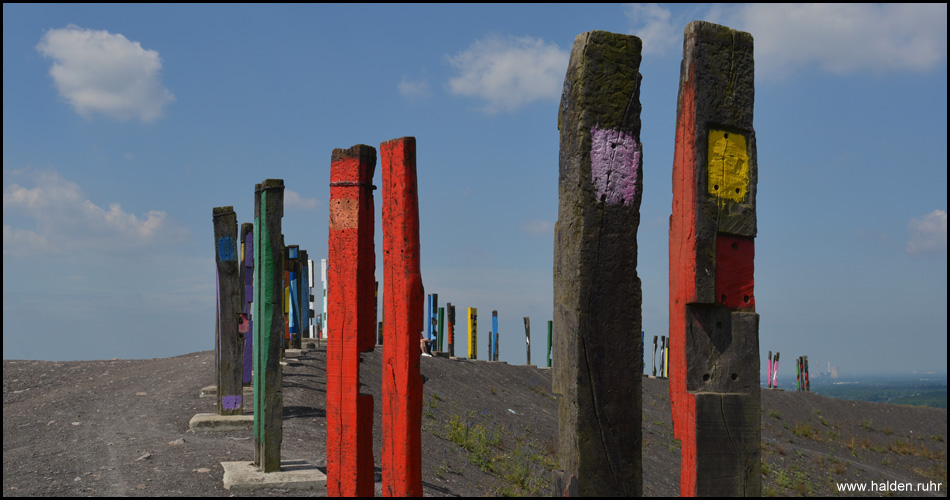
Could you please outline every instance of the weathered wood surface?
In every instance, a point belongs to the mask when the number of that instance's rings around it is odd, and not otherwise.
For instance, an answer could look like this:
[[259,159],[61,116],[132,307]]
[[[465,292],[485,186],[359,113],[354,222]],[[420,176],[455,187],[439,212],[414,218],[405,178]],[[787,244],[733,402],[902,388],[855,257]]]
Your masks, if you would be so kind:
[[423,329],[423,314],[424,292],[420,266],[419,216],[416,168],[416,143],[414,137],[403,137],[380,144],[383,183],[384,293],[384,309],[387,320],[384,327],[385,345],[382,364],[383,430],[382,453],[382,491],[384,496],[422,496],[421,444],[422,394],[419,337]]
[[231,206],[213,208],[213,217],[217,286],[216,351],[217,406],[219,415],[240,415],[243,411],[243,335],[240,331],[241,319],[241,291],[237,220],[236,214]]
[[553,391],[559,394],[559,463],[565,477],[576,476],[581,496],[640,496],[642,492],[641,441],[641,287],[637,272],[637,234],[643,180],[639,101],[641,46],[640,38],[594,30],[575,37],[558,115],[560,135],[559,202],[554,248],[554,354]]
[[449,357],[455,357],[455,326],[456,320],[455,307],[451,303],[447,303],[447,342]]
[[328,314],[335,326],[330,330],[327,342],[327,496],[372,496],[374,492],[374,462],[372,444],[373,396],[360,393],[359,365],[361,352],[372,350],[375,345],[373,310],[375,270],[373,178],[376,166],[376,150],[370,146],[357,145],[347,149],[334,149],[331,156],[328,261],[328,282],[332,284],[328,294]]
[[239,267],[240,273],[241,290],[242,318],[240,328],[244,340],[243,347],[243,370],[242,379],[243,385],[250,385],[252,381],[253,361],[253,320],[251,308],[254,300],[253,285],[254,254],[253,223],[242,223],[241,228],[241,263]]
[[759,495],[761,488],[759,442],[759,386],[758,317],[754,311],[753,276],[754,242],[757,226],[755,206],[757,177],[755,132],[752,125],[754,93],[752,35],[698,20],[686,26],[678,103],[673,175],[673,207],[670,222],[670,334],[666,364],[669,375],[675,437],[681,441],[681,495]]
[[477,359],[477,308],[470,307],[468,310],[468,359]]
[[284,331],[283,308],[283,247],[281,229],[284,187],[282,179],[268,179],[255,187],[255,216],[254,227],[258,229],[254,234],[254,319],[254,412],[255,464],[265,472],[279,471],[283,421],[282,370],[279,363]]

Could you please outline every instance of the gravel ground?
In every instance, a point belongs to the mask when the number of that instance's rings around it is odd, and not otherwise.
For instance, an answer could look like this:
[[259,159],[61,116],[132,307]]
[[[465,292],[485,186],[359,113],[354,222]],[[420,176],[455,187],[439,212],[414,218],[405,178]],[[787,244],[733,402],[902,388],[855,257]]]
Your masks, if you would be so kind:
[[[68,362],[3,361],[3,496],[325,496],[325,490],[301,491],[273,489],[248,492],[224,490],[220,462],[252,459],[250,432],[188,433],[188,420],[197,413],[214,413],[215,398],[200,398],[200,389],[213,383],[214,357],[211,351],[160,359]],[[551,371],[532,367],[432,357],[421,360],[424,376],[422,453],[423,487],[425,496],[453,496],[550,495],[550,470],[557,467],[557,402],[550,393]],[[838,495],[836,482],[940,483],[940,491],[911,493],[946,496],[947,410],[836,400],[811,394],[763,390],[763,493],[771,496]],[[325,351],[316,349],[288,362],[284,369],[284,421],[282,458],[303,459],[325,469]],[[673,438],[667,381],[643,378],[644,495],[673,496],[678,494],[679,446]],[[377,399],[374,433],[378,495],[380,492],[380,349],[363,355],[361,383]]]

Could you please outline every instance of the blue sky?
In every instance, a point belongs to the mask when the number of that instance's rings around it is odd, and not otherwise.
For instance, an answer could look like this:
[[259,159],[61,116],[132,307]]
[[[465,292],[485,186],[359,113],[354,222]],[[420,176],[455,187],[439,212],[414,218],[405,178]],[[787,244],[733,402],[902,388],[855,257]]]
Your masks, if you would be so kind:
[[558,153],[557,104],[574,36],[595,29],[639,35],[644,41],[641,96],[644,187],[638,240],[646,336],[667,334],[668,226],[676,104],[684,26],[697,18],[751,32],[755,39],[756,79],[755,114],[759,172],[755,280],[762,358],[770,350],[783,352],[781,380],[791,380],[793,357],[807,354],[813,366],[831,363],[845,373],[947,369],[947,6],[941,5],[107,5],[3,5],[3,358],[56,360],[165,357],[214,348],[215,280],[211,209],[233,204],[242,223],[251,219],[254,184],[271,177],[285,179],[284,235],[318,260],[326,255],[330,151],[411,135],[417,137],[423,282],[444,303],[478,308],[483,343],[493,309],[500,311],[501,360],[524,363],[523,315],[534,325],[533,362],[544,358],[543,330],[552,310],[553,226],[556,218]]

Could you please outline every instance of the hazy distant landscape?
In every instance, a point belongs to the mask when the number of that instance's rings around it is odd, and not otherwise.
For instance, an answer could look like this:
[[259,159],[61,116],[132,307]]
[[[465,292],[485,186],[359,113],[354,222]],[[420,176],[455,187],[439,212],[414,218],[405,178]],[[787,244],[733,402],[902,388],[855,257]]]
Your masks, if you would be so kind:
[[[915,374],[903,376],[898,375],[880,376],[858,376],[834,379],[825,377],[811,379],[811,392],[838,399],[940,408],[947,409],[947,374]],[[782,388],[786,390],[794,390],[795,382],[793,378]]]

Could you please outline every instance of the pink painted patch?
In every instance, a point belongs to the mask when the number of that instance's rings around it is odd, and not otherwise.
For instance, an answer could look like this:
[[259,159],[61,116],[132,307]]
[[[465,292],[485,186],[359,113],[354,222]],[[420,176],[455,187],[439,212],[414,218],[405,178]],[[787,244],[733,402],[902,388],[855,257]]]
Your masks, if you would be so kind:
[[605,202],[609,205],[631,205],[639,194],[638,177],[641,165],[642,149],[632,134],[618,130],[602,130],[595,126],[591,130],[592,145],[591,154],[591,162],[592,180],[597,200]]

